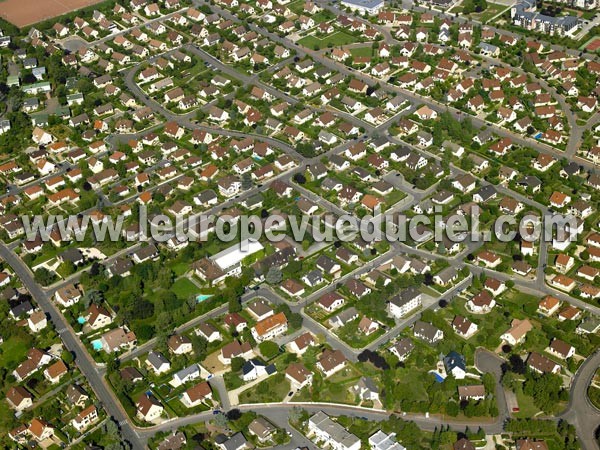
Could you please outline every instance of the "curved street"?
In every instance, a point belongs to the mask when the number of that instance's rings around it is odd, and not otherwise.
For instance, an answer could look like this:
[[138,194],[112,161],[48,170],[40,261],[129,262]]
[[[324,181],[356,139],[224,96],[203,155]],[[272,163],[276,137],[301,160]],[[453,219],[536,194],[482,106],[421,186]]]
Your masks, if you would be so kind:
[[[58,287],[75,280],[78,274],[45,290],[36,282],[31,271],[13,250],[17,243],[9,246],[0,243],[0,258],[9,265],[39,306],[49,317],[67,349],[74,354],[77,365],[107,412],[119,423],[123,439],[129,442],[135,450],[146,448],[149,439],[157,432],[174,430],[182,426],[209,421],[213,415],[212,411],[171,419],[159,425],[144,427],[137,427],[128,416],[104,377],[104,370],[92,358],[73,329],[53,302],[52,295]],[[235,407],[243,411],[253,411],[266,417],[278,426],[289,429],[288,414],[292,407],[301,407],[311,413],[323,411],[332,416],[349,415],[379,422],[394,414],[414,422],[422,429],[431,431],[445,424],[460,432],[467,427],[479,426],[488,434],[500,434],[510,414],[501,380],[503,359],[489,351],[477,348],[475,359],[477,370],[492,373],[496,380],[496,396],[499,414],[497,418],[486,420],[459,420],[437,415],[407,414],[340,404],[283,402],[268,404],[242,404]],[[195,122],[192,114],[176,115],[149,97],[136,83],[136,78],[143,65],[137,64],[123,73],[125,84],[138,101],[166,119],[188,129],[197,129],[234,138],[250,137],[267,143],[303,162],[298,166],[271,179],[284,178],[288,181],[307,166],[350,147],[357,140],[349,140],[313,158],[303,158],[292,145],[269,136],[229,130]],[[589,400],[587,390],[600,364],[600,350],[596,350],[580,367],[571,382],[569,404],[559,417],[574,425],[584,450],[599,450],[595,434],[600,424],[600,412]],[[309,56],[325,66],[361,80],[371,86],[377,84],[389,91],[399,93],[415,104],[425,104],[438,111],[449,111],[457,118],[465,116],[459,110],[358,71],[352,71],[345,65],[325,57],[322,51],[314,51],[298,45],[253,23],[249,23],[248,28],[295,51],[298,56]],[[594,168],[592,164],[576,155],[576,148],[584,132],[600,121],[600,113],[595,113],[584,127],[576,127],[576,117],[567,104],[545,80],[535,78],[545,89],[557,97],[569,124],[575,131],[570,134],[566,153],[544,144],[521,136],[474,116],[468,116],[477,127],[490,126],[499,137],[510,137],[515,144],[526,146],[560,157],[569,157],[588,169]],[[540,258],[535,280],[531,280],[473,266],[457,257],[447,259],[457,270],[468,266],[472,275],[442,295],[450,299],[461,291],[473,275],[484,271],[501,280],[513,280],[518,289],[538,295],[551,294],[591,313],[600,314],[600,308],[556,291],[545,284],[543,267],[548,257],[545,245],[540,247]],[[325,334],[327,342],[332,346],[340,349],[349,360],[356,361],[362,349],[353,348],[329,332],[324,332],[323,326],[306,314],[305,307],[336,286],[332,284],[315,292],[302,302],[292,304],[269,288],[262,287],[241,297],[244,303],[260,295],[275,304],[288,303],[291,310],[303,316],[304,328],[315,334]],[[291,104],[298,103],[297,99],[261,82],[257,74],[249,76],[241,74],[198,47],[190,44],[184,47],[199,58],[242,82],[244,86],[256,85]],[[340,278],[338,284],[371,270],[397,254],[419,255],[433,260],[440,256],[395,242],[389,250]],[[418,312],[397,324],[365,348],[374,350],[420,317]],[[401,113],[377,127],[366,124],[352,115],[342,111],[338,114],[351,122],[363,126],[370,137],[380,132],[386,133]],[[326,209],[341,214],[346,213],[342,208],[317,196],[303,187],[294,185],[297,190]],[[194,319],[174,331],[181,332],[196,326],[202,321],[224,313],[228,309],[225,305]],[[232,205],[270,187],[259,185],[214,208],[210,212]],[[295,430],[291,429],[292,441],[281,448],[290,449],[302,446],[314,448],[312,443]],[[433,192],[434,185],[430,191],[414,192],[398,211],[406,210]],[[503,187],[498,187],[498,191],[514,197],[545,212],[547,207]],[[121,360],[129,360],[150,350],[156,342],[151,340],[122,356]],[[387,27],[375,25],[387,42],[398,42]],[[238,23],[238,18],[225,9],[211,5],[221,16]],[[226,391],[222,377],[210,381],[221,395]],[[436,307],[438,298],[430,297],[422,308]],[[329,3],[317,2],[338,14],[346,14]],[[480,244],[471,242],[463,253],[473,252]],[[27,186],[17,187],[2,196],[19,193]],[[195,5],[209,5],[207,1],[194,0]],[[57,174],[62,174],[72,166],[66,164]],[[497,62],[486,58],[484,67]],[[223,409],[229,409],[229,401],[223,400]],[[461,169],[453,167],[454,173],[462,173]],[[123,138],[111,136],[107,141]],[[95,42],[103,42],[114,35]],[[522,69],[515,69],[517,73],[524,73]],[[317,111],[325,110],[310,106]]]
[[593,405],[589,399],[588,394],[588,389],[596,372],[600,367],[600,348],[582,364],[573,378],[570,390],[569,404],[565,412],[560,416],[576,427],[578,436],[584,450],[599,450],[598,440],[596,436],[597,431],[600,426],[600,410]]

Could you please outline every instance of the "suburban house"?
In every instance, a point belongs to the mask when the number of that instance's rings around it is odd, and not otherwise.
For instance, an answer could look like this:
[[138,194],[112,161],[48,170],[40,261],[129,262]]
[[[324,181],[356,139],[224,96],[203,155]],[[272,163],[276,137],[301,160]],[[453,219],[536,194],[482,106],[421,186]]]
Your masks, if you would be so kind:
[[452,351],[446,355],[443,360],[445,368],[447,373],[452,375],[455,379],[460,380],[465,378],[466,374],[466,364],[464,356],[460,354],[455,351]]
[[103,350],[109,353],[117,352],[123,349],[132,349],[137,343],[137,339],[134,333],[123,328],[119,327],[105,333],[101,336],[100,341]]
[[392,353],[401,361],[406,360],[414,348],[414,344],[410,338],[402,338],[391,346],[389,349],[391,353]]
[[203,381],[186,390],[182,395],[180,400],[187,408],[191,408],[195,407],[208,400],[212,399],[212,391],[210,386],[208,382]]
[[548,316],[554,315],[558,310],[561,304],[560,300],[553,296],[549,295],[541,300],[538,305],[538,313]]
[[61,306],[65,307],[69,307],[77,303],[81,299],[82,295],[81,291],[73,284],[69,284],[56,291],[55,295],[55,299]]
[[476,324],[472,322],[468,319],[462,316],[456,316],[452,323],[452,327],[457,334],[466,339],[470,338],[473,334],[477,332],[478,328]]
[[141,395],[136,404],[136,417],[141,420],[148,422],[151,422],[159,418],[162,414],[164,409],[161,403],[150,393],[145,393]]
[[277,428],[262,416],[259,416],[251,422],[248,426],[248,430],[251,435],[255,436],[260,443],[268,442],[271,437],[277,430]]
[[362,401],[379,401],[379,390],[372,378],[368,377],[361,377],[359,381],[349,389]]
[[343,353],[339,350],[331,350],[327,349],[323,351],[323,352],[317,363],[317,367],[328,377],[332,375],[345,367],[347,360]]
[[284,313],[281,312],[274,315],[269,316],[259,322],[251,329],[252,335],[256,341],[260,342],[271,339],[286,332],[288,328],[288,324],[287,319]]
[[551,342],[547,350],[548,352],[557,357],[565,360],[575,355],[575,347],[559,339],[554,338]]
[[536,352],[531,352],[527,360],[527,364],[528,368],[536,372],[541,374],[550,373],[560,373],[561,369],[561,366],[545,356],[540,354]]
[[462,401],[467,401],[471,400],[478,401],[485,399],[485,389],[484,385],[469,385],[467,386],[459,386],[458,391],[459,399]]
[[74,428],[80,433],[86,429],[98,420],[98,411],[94,405],[90,405],[90,406],[81,411],[71,422]]
[[218,358],[222,363],[227,365],[231,364],[231,359],[238,357],[240,357],[247,360],[254,357],[254,353],[250,344],[251,343],[245,342],[242,345],[239,341],[235,340],[221,347],[221,352]]
[[11,408],[15,409],[17,411],[22,411],[32,406],[33,404],[33,397],[24,387],[20,386],[13,386],[6,392],[6,398]]
[[322,295],[316,303],[316,304],[322,308],[326,311],[330,313],[341,307],[345,304],[345,300],[340,294],[334,291]]
[[434,344],[440,341],[444,337],[443,331],[437,328],[431,324],[426,322],[420,321],[416,321],[413,327],[413,332],[416,337],[430,344]]
[[312,383],[313,374],[301,363],[291,363],[287,368],[285,372],[285,376],[288,380],[292,389],[297,391],[308,385]]
[[309,436],[313,434],[315,439],[322,447],[329,446],[335,450],[359,450],[361,447],[361,442],[359,438],[350,433],[339,424],[331,419],[324,412],[320,411],[309,418],[308,425]]
[[289,343],[289,347],[290,351],[298,355],[302,355],[311,346],[317,345],[313,336],[310,332],[306,332],[295,339]]
[[197,335],[204,337],[209,343],[217,341],[222,339],[221,333],[216,327],[209,323],[204,323],[200,324],[195,331]]
[[146,366],[151,370],[157,375],[170,371],[171,367],[171,363],[163,354],[159,352],[151,351],[148,355],[146,359]]
[[514,346],[524,341],[526,335],[533,327],[530,321],[526,319],[522,320],[517,319],[513,319],[511,323],[511,328],[501,335],[501,339],[505,341],[509,344]]

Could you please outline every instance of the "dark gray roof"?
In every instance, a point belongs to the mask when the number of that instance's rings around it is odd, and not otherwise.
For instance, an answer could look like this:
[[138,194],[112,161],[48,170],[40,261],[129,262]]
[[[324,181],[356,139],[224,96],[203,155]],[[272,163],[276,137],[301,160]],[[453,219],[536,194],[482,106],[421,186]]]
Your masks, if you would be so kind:
[[403,306],[422,294],[420,292],[416,287],[412,286],[406,289],[405,289],[390,299],[390,302],[398,306]]
[[158,352],[151,351],[148,355],[147,357],[147,361],[155,368],[159,368],[162,364],[171,364],[165,356]]
[[451,351],[444,359],[444,364],[449,372],[450,371],[457,367],[466,372],[466,365],[464,356],[460,355],[455,351]]
[[402,356],[406,355],[411,352],[414,348],[414,344],[410,338],[403,338],[394,344],[393,347],[400,356]]
[[265,364],[260,361],[256,359],[252,359],[252,360],[247,361],[243,364],[242,368],[242,372],[244,375],[249,373],[256,367],[266,367]]
[[484,202],[488,200],[496,195],[496,191],[494,187],[491,185],[487,185],[482,187],[481,188],[477,193],[482,199]]
[[33,311],[33,307],[29,300],[25,300],[25,301],[19,303],[11,307],[11,312],[14,317],[19,317],[22,315],[30,312]]
[[414,325],[413,331],[415,335],[429,342],[433,342],[438,331],[438,328],[429,323],[421,321],[417,321]]

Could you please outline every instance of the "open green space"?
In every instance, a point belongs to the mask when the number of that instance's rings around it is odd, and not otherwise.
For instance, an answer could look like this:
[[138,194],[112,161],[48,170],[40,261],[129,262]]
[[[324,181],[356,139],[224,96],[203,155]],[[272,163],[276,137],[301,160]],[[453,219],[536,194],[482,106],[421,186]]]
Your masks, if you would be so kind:
[[239,399],[241,403],[263,403],[280,402],[286,396],[290,389],[290,385],[283,373],[278,373],[239,394]]
[[322,49],[328,47],[329,45],[333,46],[337,46],[346,45],[357,42],[359,41],[356,37],[344,32],[338,31],[321,39],[315,36],[307,36],[299,40],[298,43],[303,46],[317,50],[318,49]]
[[181,278],[176,280],[171,288],[177,297],[181,299],[187,299],[192,296],[199,294],[199,288],[191,281],[187,278]]

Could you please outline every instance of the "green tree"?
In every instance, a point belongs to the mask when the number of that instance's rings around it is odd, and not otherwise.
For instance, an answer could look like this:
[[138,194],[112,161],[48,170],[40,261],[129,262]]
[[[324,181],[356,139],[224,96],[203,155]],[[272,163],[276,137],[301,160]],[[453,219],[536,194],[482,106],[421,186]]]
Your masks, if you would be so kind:
[[291,329],[298,329],[302,326],[303,320],[303,318],[301,314],[297,313],[293,313],[288,316],[287,315],[288,321],[288,323]]
[[163,311],[158,314],[155,322],[156,328],[159,334],[165,335],[169,334],[173,326],[173,317],[171,311]]
[[230,313],[237,312],[241,311],[242,308],[239,299],[236,297],[230,297],[228,301],[228,309]]
[[48,286],[49,285],[55,280],[56,276],[55,274],[44,267],[40,267],[42,268],[37,269],[34,274],[35,281],[44,286]]
[[259,344],[259,350],[265,359],[269,360],[276,356],[279,352],[279,347],[275,342],[271,341],[264,341]]
[[102,292],[96,289],[90,289],[83,295],[82,302],[83,305],[86,309],[90,307],[92,303],[99,304],[103,301],[103,296]]
[[310,245],[310,241],[308,239],[304,239],[302,242],[302,247],[303,251],[307,251],[309,249]]
[[282,277],[282,272],[279,268],[275,267],[271,267],[268,271],[265,278],[266,282],[271,285],[278,285],[281,283],[283,276]]
[[240,357],[236,357],[231,359],[231,371],[235,373],[239,372],[242,368],[243,364],[244,366],[245,360]]
[[208,341],[202,336],[193,334],[191,338],[192,342],[193,349],[196,356],[200,359],[204,359],[205,358],[208,345]]
[[241,182],[242,184],[242,190],[247,191],[245,190],[249,190],[252,186],[253,185],[251,175],[248,173],[244,173],[242,176]]
[[64,350],[61,354],[61,358],[65,364],[69,365],[69,364],[73,363],[74,359],[74,357],[72,353],[66,350]]
[[446,412],[449,416],[454,417],[458,415],[460,410],[459,405],[458,403],[452,400],[451,399],[446,406]]
[[490,373],[485,373],[482,378],[483,383],[485,388],[486,393],[491,393],[495,392],[495,380],[494,376]]
[[223,413],[213,416],[215,425],[220,428],[226,428],[228,425],[228,420],[227,418]]

